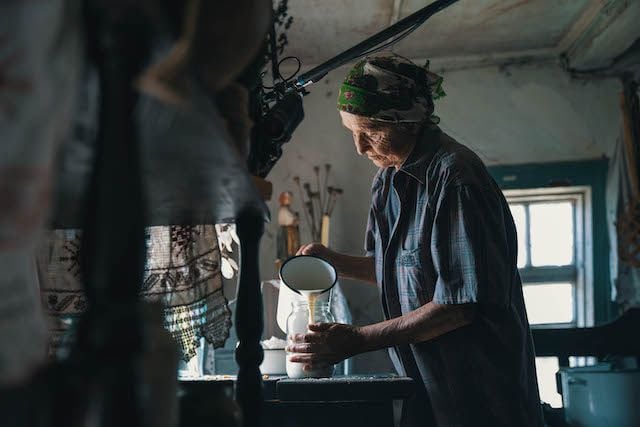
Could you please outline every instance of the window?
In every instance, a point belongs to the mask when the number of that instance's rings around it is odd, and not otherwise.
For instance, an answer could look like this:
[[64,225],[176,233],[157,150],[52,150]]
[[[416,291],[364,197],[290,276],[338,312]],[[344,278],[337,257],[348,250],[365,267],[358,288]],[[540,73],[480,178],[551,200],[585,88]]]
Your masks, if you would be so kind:
[[[593,311],[591,299],[592,272],[591,264],[587,259],[589,252],[586,247],[591,244],[590,205],[590,187],[565,187],[548,189],[512,190],[505,191],[518,234],[518,265],[523,285],[523,291],[529,322],[533,328],[587,326],[593,324]],[[536,358],[541,399],[555,407],[561,407],[561,396],[556,392],[555,375],[558,369],[557,358]]]

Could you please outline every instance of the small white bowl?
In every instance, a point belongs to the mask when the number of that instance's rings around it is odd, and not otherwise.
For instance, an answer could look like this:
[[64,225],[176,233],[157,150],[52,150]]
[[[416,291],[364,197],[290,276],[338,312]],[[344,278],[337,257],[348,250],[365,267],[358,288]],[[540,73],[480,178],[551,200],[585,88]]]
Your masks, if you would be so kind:
[[260,366],[260,370],[262,374],[277,375],[286,375],[286,353],[284,349],[264,349],[264,357],[263,361]]

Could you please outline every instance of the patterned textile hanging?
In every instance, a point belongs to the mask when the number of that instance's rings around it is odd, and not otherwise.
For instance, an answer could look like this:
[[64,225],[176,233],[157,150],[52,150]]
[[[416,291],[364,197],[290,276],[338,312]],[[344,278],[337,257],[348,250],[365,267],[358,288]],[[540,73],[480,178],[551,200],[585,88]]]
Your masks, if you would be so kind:
[[[214,224],[194,226],[155,226],[146,228],[147,257],[143,281],[139,295],[146,300],[162,302],[164,306],[165,326],[178,344],[183,360],[188,361],[195,355],[202,336],[216,348],[224,345],[231,325],[231,315],[222,289],[221,256]],[[57,353],[64,350],[73,339],[73,325],[87,307],[80,276],[79,259],[81,231],[76,229],[49,231],[39,252],[37,259],[43,307],[50,323],[50,353]]]
[[618,255],[621,261],[635,268],[640,267],[640,221],[638,216],[640,212],[640,179],[638,171],[638,145],[640,141],[640,126],[637,121],[640,116],[640,107],[638,101],[637,84],[627,82],[623,91],[620,96],[620,103],[622,115],[623,133],[622,139],[624,144],[626,165],[630,190],[624,211],[620,212],[617,225],[618,230]]
[[640,305],[640,185],[638,169],[640,162],[640,153],[637,146],[640,141],[640,102],[638,98],[638,87],[634,82],[626,81],[620,97],[622,124],[621,135],[610,159],[606,193],[610,246],[617,249],[610,252],[610,266],[612,285],[612,299],[624,310]]

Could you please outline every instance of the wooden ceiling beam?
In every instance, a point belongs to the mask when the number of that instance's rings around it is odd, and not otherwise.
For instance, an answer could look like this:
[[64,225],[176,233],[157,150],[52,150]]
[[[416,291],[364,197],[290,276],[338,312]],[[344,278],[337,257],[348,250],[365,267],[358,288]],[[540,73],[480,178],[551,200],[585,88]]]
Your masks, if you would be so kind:
[[563,39],[556,48],[557,54],[565,58],[567,67],[573,70],[583,71],[607,68],[612,65],[615,59],[629,48],[640,36],[640,2],[625,0],[593,0],[572,26]]

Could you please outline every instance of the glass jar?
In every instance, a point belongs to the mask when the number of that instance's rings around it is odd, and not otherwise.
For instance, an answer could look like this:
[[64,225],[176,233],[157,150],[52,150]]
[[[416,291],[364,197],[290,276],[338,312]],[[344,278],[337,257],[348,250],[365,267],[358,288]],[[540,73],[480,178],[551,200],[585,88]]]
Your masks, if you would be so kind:
[[[333,315],[330,311],[330,307],[328,301],[319,301],[314,304],[310,313],[308,301],[297,301],[292,303],[292,311],[287,319],[287,330],[288,346],[293,344],[291,337],[296,334],[303,334],[308,332],[308,324],[313,323],[331,323],[335,322]],[[286,359],[286,369],[287,375],[291,378],[314,378],[331,377],[334,371],[335,365],[322,368],[317,368],[305,371],[303,369],[304,363],[290,362],[289,357],[297,353],[288,353]]]

